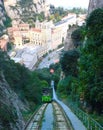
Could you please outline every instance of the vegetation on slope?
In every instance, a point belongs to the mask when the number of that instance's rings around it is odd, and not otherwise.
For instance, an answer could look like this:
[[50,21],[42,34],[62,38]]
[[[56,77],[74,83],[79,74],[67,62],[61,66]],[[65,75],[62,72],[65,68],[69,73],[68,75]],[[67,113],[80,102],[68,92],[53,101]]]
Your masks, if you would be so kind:
[[6,15],[6,20],[4,21],[4,25],[7,29],[7,27],[11,27],[12,26],[11,22],[12,22],[11,18]]
[[[61,94],[63,91],[64,95],[65,95],[70,97],[71,95],[73,101],[78,101],[83,107],[82,106],[83,110],[85,108],[87,112],[89,112],[96,113],[102,117],[103,105],[103,59],[103,13],[103,9],[97,9],[93,11],[87,19],[85,29],[84,27],[82,32],[80,27],[79,29],[78,29],[72,33],[72,37],[74,41],[78,43],[78,41],[82,43],[81,44],[77,46],[76,45],[76,49],[79,53],[80,54],[79,58],[77,53],[77,59],[76,59],[73,61],[71,60],[75,58],[73,58],[73,53],[71,53],[72,55],[66,55],[69,53],[75,51],[73,50],[69,51],[62,54],[61,57],[60,64],[61,62],[62,71],[64,72],[65,76],[65,78],[59,82],[58,86],[58,90]],[[77,68],[77,71],[72,71],[71,72],[72,68]],[[85,40],[85,36],[87,40],[83,43],[83,37]],[[74,75],[74,72],[77,72],[77,76]],[[70,62],[69,60],[70,58]],[[73,63],[74,61],[74,65]]]
[[[52,79],[56,82],[60,81],[59,80],[60,71],[55,74],[56,73],[52,74],[51,75],[50,70],[49,68],[39,69],[41,70],[36,70],[32,72],[28,70],[25,66],[21,65],[18,63],[14,63],[14,61],[10,59],[6,52],[4,52],[0,50],[0,77],[2,77],[1,74],[3,74],[6,80],[11,88],[19,97],[22,101],[23,102],[28,101],[28,103],[30,107],[31,111],[27,112],[23,112],[23,115],[26,116],[28,115],[35,110],[36,107],[42,103],[41,101],[42,91],[42,87],[48,86],[49,88]],[[10,109],[7,104],[0,103],[0,120],[4,121],[3,124],[4,126],[9,128],[9,126],[5,126],[5,121],[6,123],[10,122],[13,122],[17,117],[12,107]],[[58,68],[58,65],[51,65],[51,69],[52,67],[55,71],[56,72],[55,68]],[[2,101],[2,96],[0,96],[0,101]],[[3,82],[1,79],[0,81]],[[6,113],[8,114],[5,114]]]
[[84,98],[88,104],[90,104],[92,108],[92,111],[95,111],[101,114],[103,109],[103,103],[102,105],[103,99],[103,81],[102,83],[103,77],[103,72],[102,68],[103,64],[103,29],[103,25],[101,24],[103,21],[103,9],[98,9],[92,12],[87,20],[87,37],[87,42],[85,46],[81,51],[81,55],[79,63],[79,76],[80,82],[79,86],[81,87]]
[[50,7],[50,12],[51,14],[52,15],[48,16],[48,20],[53,20],[54,23],[59,22],[63,17],[68,15],[68,13],[73,13],[77,14],[78,17],[78,14],[86,14],[87,12],[87,10],[85,9],[77,8],[69,9],[69,10],[62,8],[64,7],[59,7],[55,8],[52,4]]

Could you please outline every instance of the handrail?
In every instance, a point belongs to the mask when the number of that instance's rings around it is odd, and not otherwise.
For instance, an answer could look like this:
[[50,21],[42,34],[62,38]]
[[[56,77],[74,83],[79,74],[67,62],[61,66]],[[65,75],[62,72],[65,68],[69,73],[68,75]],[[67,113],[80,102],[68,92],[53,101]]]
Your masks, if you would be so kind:
[[78,108],[73,106],[74,105],[70,105],[71,110],[72,110],[83,123],[85,125],[87,129],[88,130],[103,130],[103,127],[96,121],[89,116],[89,115]]

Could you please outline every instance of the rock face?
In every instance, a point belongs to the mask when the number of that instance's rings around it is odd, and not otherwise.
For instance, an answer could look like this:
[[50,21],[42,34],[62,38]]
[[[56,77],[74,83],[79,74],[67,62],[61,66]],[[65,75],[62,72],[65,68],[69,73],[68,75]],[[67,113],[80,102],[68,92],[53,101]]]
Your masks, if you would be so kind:
[[[20,22],[26,22],[28,18],[34,19],[35,18],[37,13],[41,13],[44,12],[44,15],[47,17],[50,13],[50,7],[48,3],[47,4],[46,0],[0,0],[0,36],[2,36],[2,34],[6,32],[6,28],[8,27],[8,22],[10,19],[8,21],[8,18],[11,18],[12,20],[16,19],[16,21],[18,20]],[[25,21],[22,20],[25,19]]]
[[73,49],[74,47],[73,40],[72,42],[71,36],[72,32],[76,29],[75,27],[73,28],[68,29],[66,38],[64,42],[64,50],[67,51]]
[[0,129],[11,130],[22,130],[24,126],[25,123],[24,123],[21,111],[24,110],[25,110],[25,106],[24,105],[21,101],[17,95],[10,87],[6,81],[3,75],[4,74],[0,74]]
[[89,15],[94,9],[100,8],[103,8],[103,0],[90,0],[88,10]]
[[[72,32],[76,29],[74,28],[72,28],[68,30],[67,35],[65,41],[64,50],[67,51],[74,48],[72,38],[71,40],[71,36]],[[90,0],[89,3],[88,10],[88,14],[89,14],[95,9],[99,8],[103,8],[103,0]]]
[[12,19],[16,19],[19,18],[17,19],[21,18],[22,20],[22,17],[29,17],[27,16],[35,17],[35,14],[38,13],[44,12],[45,16],[48,16],[49,14],[49,8],[50,10],[49,6],[50,7],[47,3],[46,0],[4,0],[4,2],[5,8],[7,12],[9,17]]
[[5,32],[5,23],[7,16],[4,6],[3,0],[0,0],[0,35]]

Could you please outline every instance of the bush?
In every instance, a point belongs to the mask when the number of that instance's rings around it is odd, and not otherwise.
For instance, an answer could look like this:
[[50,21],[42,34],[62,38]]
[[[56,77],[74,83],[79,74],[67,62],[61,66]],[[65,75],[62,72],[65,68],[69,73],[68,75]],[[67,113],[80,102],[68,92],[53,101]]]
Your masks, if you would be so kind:
[[94,10],[90,15],[87,20],[86,25],[88,33],[87,34],[88,38],[93,38],[94,40],[98,39],[101,35],[102,33],[103,35],[103,9],[99,9],[101,8]]

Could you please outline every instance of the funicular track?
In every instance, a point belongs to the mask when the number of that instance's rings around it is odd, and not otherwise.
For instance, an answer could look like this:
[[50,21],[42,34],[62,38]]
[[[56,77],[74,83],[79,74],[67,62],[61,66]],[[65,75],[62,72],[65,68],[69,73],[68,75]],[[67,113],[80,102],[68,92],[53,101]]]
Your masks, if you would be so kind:
[[54,112],[54,114],[56,122],[54,129],[55,130],[73,130],[73,129],[70,122],[65,113],[61,106],[57,103],[55,102],[51,103],[53,104]]
[[25,130],[40,130],[41,123],[44,111],[45,111],[47,104],[43,104],[36,113],[33,114],[33,115],[26,125],[24,129]]
[[[52,102],[53,109],[54,113],[54,118],[55,122],[53,126],[53,130],[73,130],[73,129],[69,121],[69,120],[66,115],[64,111],[60,105],[56,102]],[[44,113],[48,104],[46,103],[47,104],[43,104],[40,108],[32,117],[29,121],[24,129],[25,130],[41,130],[42,118],[43,120]]]

